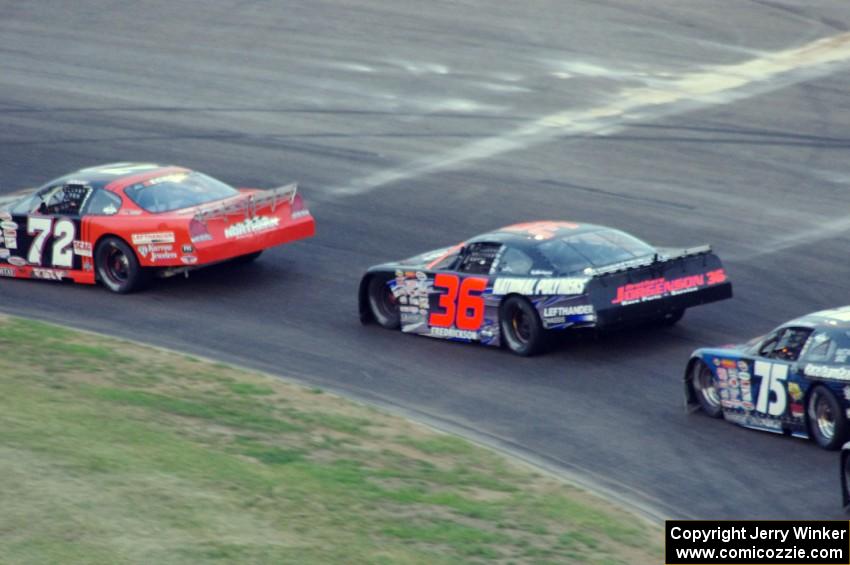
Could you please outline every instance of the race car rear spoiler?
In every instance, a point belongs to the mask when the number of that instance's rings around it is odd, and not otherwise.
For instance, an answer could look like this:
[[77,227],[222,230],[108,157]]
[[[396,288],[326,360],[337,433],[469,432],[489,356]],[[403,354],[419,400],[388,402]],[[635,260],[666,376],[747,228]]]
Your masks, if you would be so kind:
[[297,193],[297,183],[292,183],[273,189],[247,194],[237,199],[231,200],[223,204],[212,204],[201,208],[194,214],[194,219],[200,222],[204,222],[212,218],[238,214],[244,214],[248,216],[254,216],[257,210],[270,205],[273,212],[279,202],[287,202],[292,203]]
[[625,265],[609,272],[597,273],[588,281],[586,291],[589,295],[597,315],[597,326],[616,325],[634,320],[655,318],[666,313],[674,313],[690,307],[726,299],[732,297],[732,286],[718,256],[707,245],[688,249],[667,250],[642,264]]
[[650,257],[616,264],[590,270],[587,274],[594,276],[604,275],[638,269],[658,263],[662,263],[682,258],[704,254],[708,254],[712,252],[710,245],[701,245],[696,247],[681,249],[665,249],[664,255],[657,253]]

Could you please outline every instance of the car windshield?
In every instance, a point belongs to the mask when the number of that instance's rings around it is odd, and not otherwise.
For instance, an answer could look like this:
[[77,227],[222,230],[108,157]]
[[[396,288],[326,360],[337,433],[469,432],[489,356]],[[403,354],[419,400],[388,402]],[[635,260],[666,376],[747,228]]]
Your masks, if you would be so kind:
[[568,274],[577,273],[589,268],[601,268],[616,264],[650,257],[657,252],[653,247],[636,238],[618,230],[604,229],[595,231],[580,233],[542,242],[536,248],[558,274]]
[[131,186],[125,189],[125,194],[140,207],[149,212],[156,213],[165,212],[187,208],[230,197],[239,193],[235,188],[201,173],[185,171],[152,178]]

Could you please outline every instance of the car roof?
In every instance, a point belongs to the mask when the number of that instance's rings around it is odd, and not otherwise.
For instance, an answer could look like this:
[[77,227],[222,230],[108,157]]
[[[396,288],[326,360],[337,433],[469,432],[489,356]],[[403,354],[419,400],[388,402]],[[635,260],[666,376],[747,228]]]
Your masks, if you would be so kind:
[[832,330],[837,329],[842,330],[846,330],[850,329],[850,305],[836,308],[814,312],[787,322],[784,326],[793,326],[798,325],[810,327],[820,330]]
[[486,242],[512,243],[519,246],[528,245],[535,245],[545,240],[612,228],[595,224],[560,221],[543,220],[514,224],[499,228],[490,232],[478,235],[468,240],[467,243]]
[[78,181],[96,188],[106,188],[112,191],[119,190],[129,185],[166,174],[189,171],[189,169],[168,165],[161,165],[152,163],[132,162],[120,162],[100,165],[81,169],[54,180],[50,184],[73,182]]

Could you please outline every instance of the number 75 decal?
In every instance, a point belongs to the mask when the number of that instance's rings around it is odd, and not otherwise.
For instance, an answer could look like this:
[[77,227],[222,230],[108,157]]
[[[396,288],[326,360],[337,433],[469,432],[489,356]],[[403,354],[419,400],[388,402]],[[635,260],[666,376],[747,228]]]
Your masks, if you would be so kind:
[[458,329],[472,331],[477,330],[482,326],[484,315],[484,300],[481,295],[487,285],[487,278],[469,277],[462,280],[456,274],[440,273],[435,276],[433,285],[434,289],[443,291],[438,297],[438,306],[443,310],[439,312],[431,311],[428,322],[430,326],[441,327],[454,327]]
[[28,252],[27,260],[30,264],[42,265],[45,244],[48,237],[52,235],[54,239],[52,250],[52,266],[69,268],[73,267],[73,253],[72,246],[77,232],[73,221],[66,219],[60,219],[54,222],[53,218],[45,217],[29,217],[27,225],[28,235],[34,236]]
[[[755,411],[773,416],[780,416],[784,414],[787,404],[787,393],[785,384],[789,371],[788,365],[777,363],[771,363],[763,361],[755,361],[754,374],[761,378]],[[769,399],[771,391],[775,394],[773,399]]]

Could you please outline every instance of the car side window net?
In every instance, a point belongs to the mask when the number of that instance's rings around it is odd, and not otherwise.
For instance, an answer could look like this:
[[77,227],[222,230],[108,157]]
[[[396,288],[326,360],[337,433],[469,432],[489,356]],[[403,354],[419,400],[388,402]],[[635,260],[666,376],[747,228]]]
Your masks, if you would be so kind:
[[502,243],[472,243],[467,248],[458,271],[474,274],[489,274],[494,260],[502,247]]
[[39,213],[53,215],[79,215],[82,208],[91,191],[91,187],[80,184],[65,184],[44,197],[37,210]]
[[810,328],[787,328],[780,334],[779,339],[770,355],[773,358],[786,361],[796,361],[813,330]]

